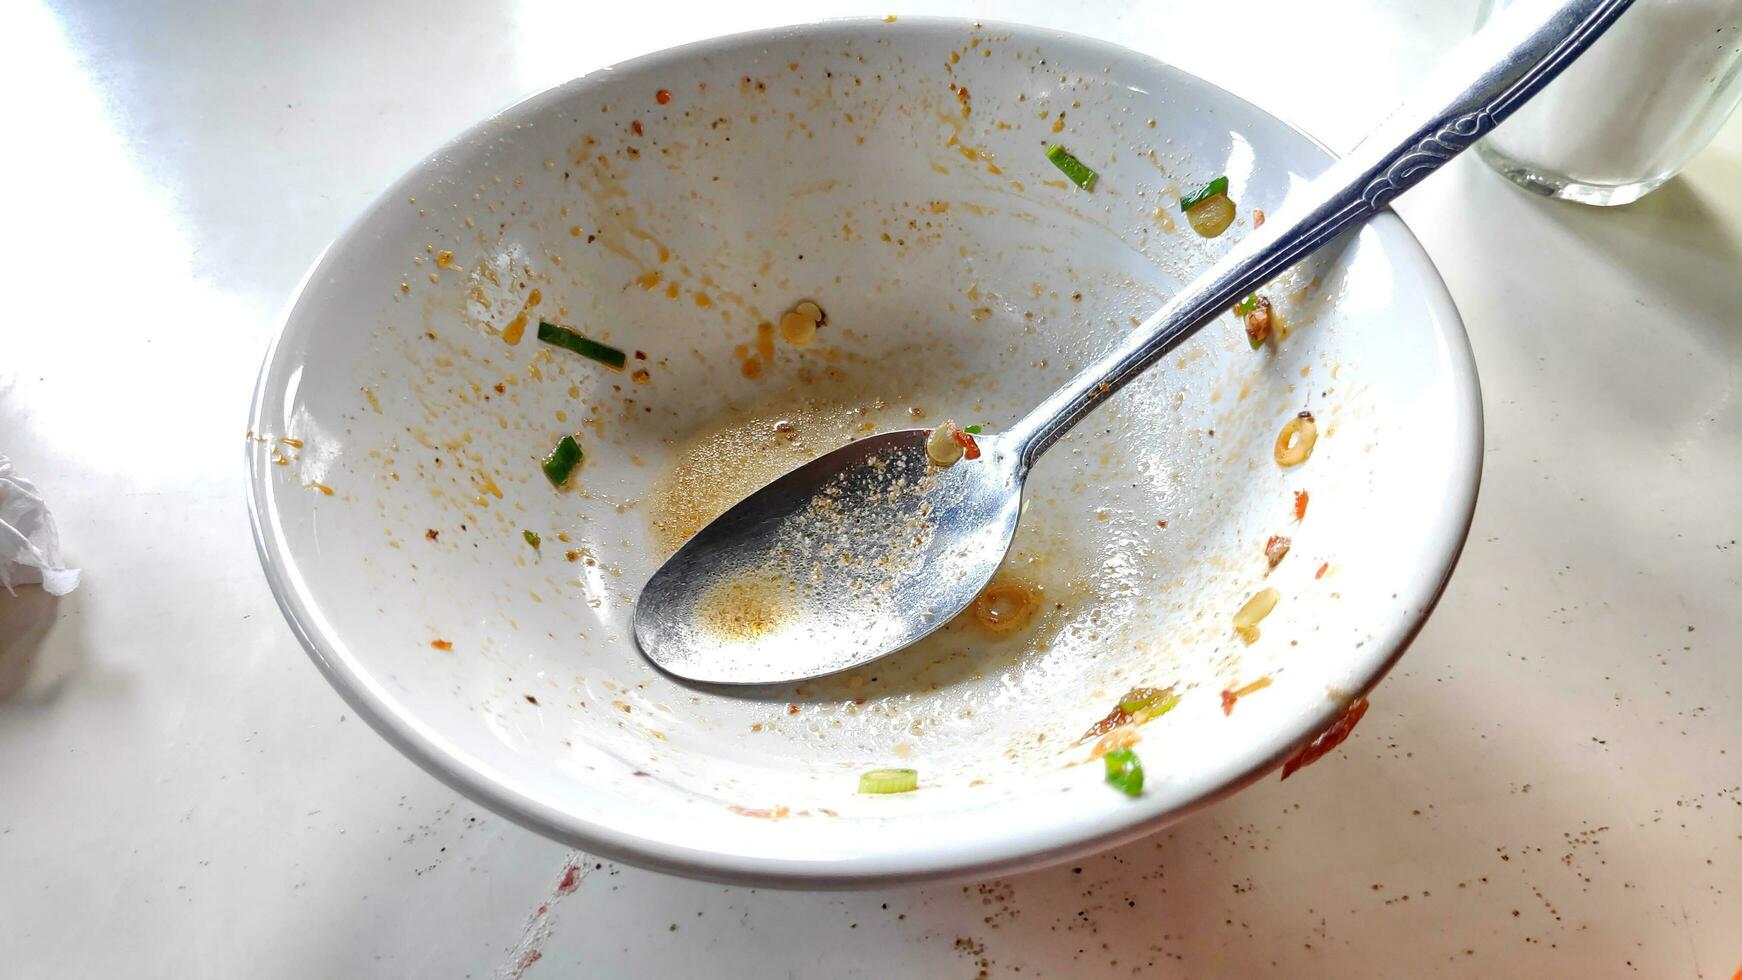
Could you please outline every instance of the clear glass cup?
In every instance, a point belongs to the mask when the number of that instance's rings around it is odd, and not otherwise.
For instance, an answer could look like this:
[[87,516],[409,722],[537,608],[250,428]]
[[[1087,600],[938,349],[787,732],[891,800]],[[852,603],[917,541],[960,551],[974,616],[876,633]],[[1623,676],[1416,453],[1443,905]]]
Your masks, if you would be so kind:
[[[1632,202],[1672,178],[1710,141],[1742,99],[1742,0],[1637,0],[1621,19],[1557,80],[1476,146],[1479,154],[1500,173],[1533,192],[1594,205],[1618,205]],[[1499,10],[1521,0],[1482,0],[1478,26]]]

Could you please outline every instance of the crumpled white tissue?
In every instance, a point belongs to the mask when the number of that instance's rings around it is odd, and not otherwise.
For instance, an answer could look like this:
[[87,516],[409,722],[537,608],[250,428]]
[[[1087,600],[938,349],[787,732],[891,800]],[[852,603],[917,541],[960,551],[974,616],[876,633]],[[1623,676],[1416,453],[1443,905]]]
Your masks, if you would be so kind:
[[64,568],[60,558],[58,535],[51,516],[40,494],[30,481],[16,474],[9,459],[0,453],[0,586],[11,594],[14,585],[38,583],[51,595],[64,595],[76,588],[80,579],[80,570]]

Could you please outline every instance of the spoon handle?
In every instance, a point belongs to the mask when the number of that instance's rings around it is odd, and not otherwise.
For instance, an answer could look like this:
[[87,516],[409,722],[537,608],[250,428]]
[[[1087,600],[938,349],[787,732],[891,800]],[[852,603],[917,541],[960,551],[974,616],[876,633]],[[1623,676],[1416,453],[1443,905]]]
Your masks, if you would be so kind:
[[1628,8],[1633,0],[1573,0],[1546,8],[1540,3],[1513,6],[1453,52],[1376,131],[1304,189],[1298,198],[1232,248],[1223,258],[1163,306],[1113,350],[1078,375],[1016,423],[1011,429],[1023,473],[1064,433],[1105,399],[1235,303],[1355,224],[1361,222],[1475,142],[1556,77]]

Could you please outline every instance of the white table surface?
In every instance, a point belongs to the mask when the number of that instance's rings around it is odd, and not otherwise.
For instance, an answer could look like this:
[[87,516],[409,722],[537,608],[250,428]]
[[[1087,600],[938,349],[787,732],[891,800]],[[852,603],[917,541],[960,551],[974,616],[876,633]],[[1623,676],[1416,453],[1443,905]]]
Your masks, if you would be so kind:
[[[0,600],[0,976],[1207,976],[1614,976],[1730,978],[1742,963],[1742,269],[1742,119],[1678,180],[1633,207],[1602,212],[1533,198],[1466,158],[1410,194],[1399,207],[1444,273],[1471,332],[1486,395],[1488,464],[1471,543],[1440,609],[1340,753],[1285,784],[1271,779],[1166,832],[1076,865],[974,885],[809,896],[723,888],[596,862],[484,812],[405,761],[349,712],[300,651],[267,591],[246,526],[242,466],[246,406],[261,356],[291,289],[323,244],[396,175],[450,134],[521,94],[629,56],[712,34],[844,13],[888,13],[850,0],[731,5],[410,2],[9,2],[0,7],[4,302],[0,304],[0,449],[48,494],[84,586],[58,603],[32,587]],[[1200,73],[1346,150],[1471,25],[1473,1],[950,2],[931,11],[1034,22],[1118,40]],[[1388,42],[1333,56],[1321,48],[1353,25]],[[583,869],[572,892],[558,887],[570,863]]]

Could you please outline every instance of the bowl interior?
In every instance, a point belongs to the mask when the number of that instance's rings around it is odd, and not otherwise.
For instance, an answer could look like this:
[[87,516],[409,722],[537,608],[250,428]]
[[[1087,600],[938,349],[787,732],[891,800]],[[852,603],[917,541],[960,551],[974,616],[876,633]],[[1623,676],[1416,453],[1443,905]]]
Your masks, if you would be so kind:
[[[1329,162],[1327,153],[1288,126],[1189,76],[1116,48],[1038,30],[907,20],[838,23],[710,41],[576,80],[494,116],[414,169],[333,246],[312,273],[262,373],[250,449],[253,502],[267,571],[295,628],[342,692],[398,745],[434,771],[516,819],[606,854],[681,872],[727,878],[823,883],[943,874],[1045,860],[1137,832],[1262,772],[1377,680],[1424,617],[1455,557],[1472,508],[1481,434],[1474,377],[1457,319],[1431,267],[1400,222],[1385,215],[1268,288],[1287,335],[1255,352],[1230,314],[1116,397],[1045,457],[1030,478],[1023,526],[1000,577],[1035,603],[1021,628],[994,634],[971,614],[899,656],[821,681],[767,689],[713,690],[674,683],[640,657],[629,628],[636,591],[661,560],[706,520],[789,466],[867,432],[954,420],[998,430],[1095,357]],[[1148,790],[1136,801],[1109,790],[1083,736],[1130,687],[1177,691],[1179,707],[1138,729]],[[1177,210],[1180,191],[1226,173],[1240,217],[1220,239],[1200,238]],[[627,353],[623,372],[537,342],[540,320],[564,324]],[[1279,429],[1307,409],[1321,434],[1309,461],[1285,470],[1272,457]],[[586,455],[569,488],[553,489],[539,463],[562,435],[575,433]],[[886,798],[856,793],[860,772],[894,765],[919,770],[920,790]],[[1267,586],[1282,597],[1250,646],[1230,628],[1235,610]],[[1101,174],[1093,193],[1075,189],[1043,154],[1059,141]],[[826,315],[810,345],[789,342],[781,314],[808,299]],[[1271,679],[1226,714],[1221,691]],[[1273,534],[1293,541],[1273,572],[1263,552]]]

